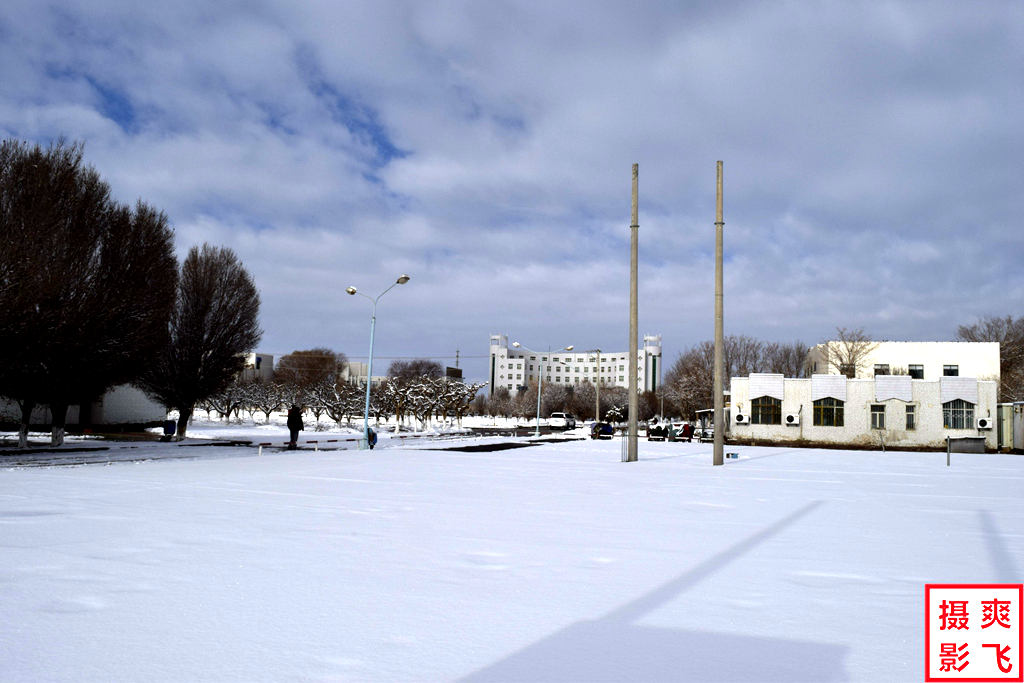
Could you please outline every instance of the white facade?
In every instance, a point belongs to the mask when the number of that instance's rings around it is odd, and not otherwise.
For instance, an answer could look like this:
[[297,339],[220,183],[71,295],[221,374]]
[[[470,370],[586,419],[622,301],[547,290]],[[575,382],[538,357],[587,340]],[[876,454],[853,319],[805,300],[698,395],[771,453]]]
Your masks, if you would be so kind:
[[[520,389],[538,381],[543,372],[543,382],[566,385],[578,385],[584,382],[612,387],[617,386],[628,387],[629,351],[609,352],[599,350],[534,352],[511,346],[506,335],[495,334],[490,336],[489,372],[490,392],[492,396],[497,387],[505,387],[514,397]],[[662,367],[661,335],[645,335],[638,353],[638,387],[645,391],[654,391],[660,386]]]
[[[341,379],[351,384],[364,385],[367,378],[368,364],[361,362],[347,362],[341,369]],[[383,375],[379,375],[372,378],[372,385],[376,386],[385,381],[387,377]]]
[[[998,342],[907,342],[884,341],[868,343],[874,345],[856,369],[856,378],[870,378],[878,374],[889,374],[893,372],[911,375],[914,379],[936,380],[944,376],[961,376],[998,381],[1000,373],[1000,351]],[[814,346],[808,356],[809,373],[840,374],[837,368],[829,366],[826,360],[824,344]],[[838,345],[834,341],[826,344]]]
[[252,381],[257,379],[261,381],[268,381],[273,379],[274,371],[274,355],[260,352],[250,352],[245,355],[245,365],[241,374],[242,381]]
[[[748,377],[732,378],[729,429],[733,438],[744,440],[846,444],[865,446],[919,446],[944,448],[946,437],[983,437],[988,448],[997,448],[997,382],[958,376],[919,380],[905,376],[881,376],[869,379],[849,379],[841,375],[816,374],[809,379],[786,378],[777,374],[752,374]],[[983,418],[988,420],[988,429],[978,423]]]

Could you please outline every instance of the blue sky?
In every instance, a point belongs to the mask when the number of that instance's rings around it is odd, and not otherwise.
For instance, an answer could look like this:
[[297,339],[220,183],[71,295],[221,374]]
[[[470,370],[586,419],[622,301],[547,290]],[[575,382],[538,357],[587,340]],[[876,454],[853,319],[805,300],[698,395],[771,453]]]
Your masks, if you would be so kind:
[[625,349],[628,344],[628,254],[631,163],[640,163],[640,328],[664,336],[666,360],[713,334],[714,161],[725,160],[726,332],[777,341],[821,342],[839,326],[863,328],[880,339],[943,340],[984,314],[1024,314],[1024,161],[1024,5],[1016,2],[710,3],[308,2],[209,3],[63,2],[8,0],[0,9],[0,135],[44,142],[60,136],[85,142],[86,154],[124,202],[142,197],[170,215],[180,253],[203,241],[234,248],[254,275],[262,296],[263,351],[277,354],[324,345],[359,359],[368,347],[369,302],[343,293],[350,284],[374,296],[406,271],[413,280],[389,293],[379,304],[376,353],[382,358],[461,355],[469,376],[484,377],[488,335],[500,331],[531,346]]

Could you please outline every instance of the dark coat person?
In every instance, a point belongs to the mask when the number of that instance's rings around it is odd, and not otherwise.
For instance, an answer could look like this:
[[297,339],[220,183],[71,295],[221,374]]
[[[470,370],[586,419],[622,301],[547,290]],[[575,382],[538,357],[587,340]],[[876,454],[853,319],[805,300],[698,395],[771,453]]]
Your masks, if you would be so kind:
[[298,432],[304,429],[304,425],[302,419],[302,408],[298,405],[294,403],[289,410],[287,416],[287,426],[290,432],[290,436],[289,449],[295,449],[297,445]]

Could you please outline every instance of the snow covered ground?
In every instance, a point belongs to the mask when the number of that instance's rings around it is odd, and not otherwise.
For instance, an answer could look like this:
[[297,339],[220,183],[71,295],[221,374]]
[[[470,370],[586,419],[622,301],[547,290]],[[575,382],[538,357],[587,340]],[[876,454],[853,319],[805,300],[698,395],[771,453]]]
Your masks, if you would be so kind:
[[[641,442],[639,463],[620,463],[620,442],[569,441],[494,452],[433,450],[509,439],[384,442],[376,451],[269,451],[257,458],[253,448],[194,448],[196,459],[0,471],[0,681],[469,680],[918,681],[923,678],[923,602],[925,582],[1020,582],[1024,565],[1024,460],[1019,456],[954,454],[948,469],[945,454],[852,452],[739,447],[740,458],[713,469],[710,445]],[[135,445],[139,459],[169,444]]]

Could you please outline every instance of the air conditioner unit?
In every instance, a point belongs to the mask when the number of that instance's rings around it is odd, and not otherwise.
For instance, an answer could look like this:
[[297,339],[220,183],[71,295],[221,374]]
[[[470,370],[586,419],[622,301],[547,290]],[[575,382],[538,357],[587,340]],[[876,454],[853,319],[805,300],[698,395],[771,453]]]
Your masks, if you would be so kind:
[[985,430],[992,429],[994,420],[990,417],[980,417],[976,419],[976,426],[978,430]]
[[794,426],[799,425],[799,421],[800,419],[798,414],[787,414],[785,417],[785,424],[789,426]]
[[749,424],[749,420],[750,420],[749,416],[745,415],[741,413],[737,413],[735,416],[735,420],[736,424]]

